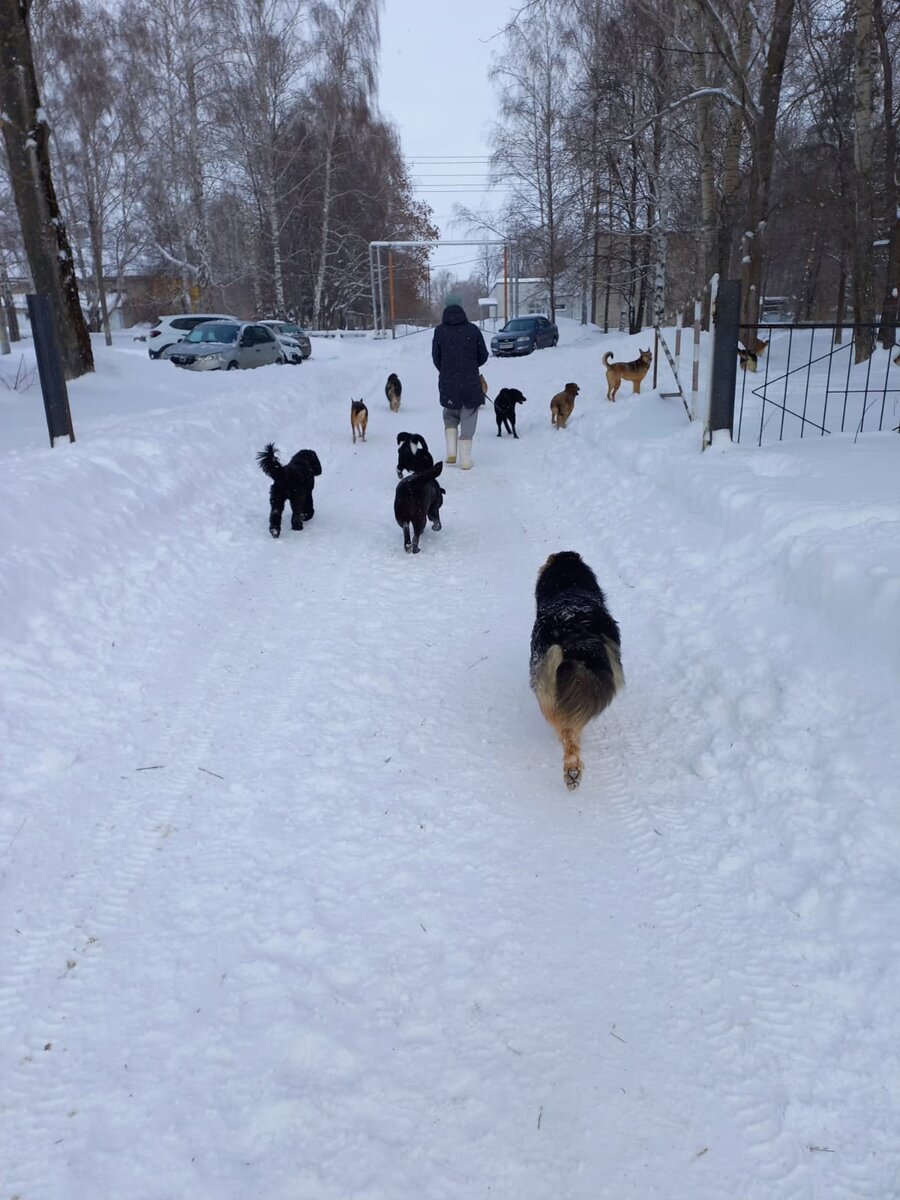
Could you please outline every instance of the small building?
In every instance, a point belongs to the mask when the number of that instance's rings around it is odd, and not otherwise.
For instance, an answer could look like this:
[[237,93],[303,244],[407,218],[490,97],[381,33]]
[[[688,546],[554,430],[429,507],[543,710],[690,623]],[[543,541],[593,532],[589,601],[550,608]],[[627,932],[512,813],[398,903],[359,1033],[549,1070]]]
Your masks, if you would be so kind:
[[[521,315],[543,314],[554,320],[558,317],[567,317],[581,320],[581,305],[580,298],[566,289],[562,280],[557,288],[555,300],[555,312],[551,313],[550,306],[549,288],[546,279],[534,277],[511,277],[505,283],[502,278],[491,288],[491,296],[496,302],[496,316],[504,322],[511,317]],[[508,311],[506,306],[508,296]]]

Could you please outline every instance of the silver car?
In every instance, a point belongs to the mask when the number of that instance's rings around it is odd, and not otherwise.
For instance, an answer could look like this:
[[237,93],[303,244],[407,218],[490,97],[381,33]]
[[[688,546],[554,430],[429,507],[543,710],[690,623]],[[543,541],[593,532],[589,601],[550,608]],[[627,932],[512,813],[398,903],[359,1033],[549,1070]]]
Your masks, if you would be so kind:
[[263,319],[260,323],[273,330],[279,338],[287,338],[299,345],[304,360],[310,357],[312,352],[310,336],[300,326],[293,322],[271,319]]
[[197,325],[186,338],[168,353],[168,360],[185,369],[200,370],[251,368],[284,361],[284,351],[274,332],[261,324],[216,320]]

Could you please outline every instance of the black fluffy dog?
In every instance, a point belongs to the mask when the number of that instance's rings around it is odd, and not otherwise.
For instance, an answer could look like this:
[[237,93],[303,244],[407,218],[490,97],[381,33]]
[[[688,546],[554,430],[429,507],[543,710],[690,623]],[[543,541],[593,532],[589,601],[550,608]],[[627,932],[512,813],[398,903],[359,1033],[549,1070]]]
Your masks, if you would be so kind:
[[428,449],[426,441],[421,435],[402,432],[397,435],[398,451],[397,476],[402,479],[404,473],[422,471],[432,466],[434,461]]
[[516,425],[516,405],[526,403],[526,397],[516,388],[502,388],[494,400],[494,406],[497,425],[497,436],[501,438],[503,426],[517,440]]
[[308,521],[314,516],[313,493],[315,478],[321,474],[322,470],[317,454],[312,449],[303,449],[296,453],[287,465],[281,465],[275,445],[270,442],[263,451],[257,453],[257,460],[262,471],[271,478],[269,532],[274,539],[280,537],[282,516],[285,504],[289,501],[291,508],[291,530],[303,530],[303,521]]
[[580,784],[584,765],[580,758],[580,735],[587,723],[605,709],[624,684],[621,659],[619,626],[607,610],[605,597],[592,570],[574,550],[552,554],[539,572],[536,587],[536,615],[531,638],[530,680],[545,719],[555,728],[564,749],[563,769],[566,786],[572,790]]
[[422,470],[407,476],[396,485],[394,511],[396,520],[403,530],[405,552],[419,554],[419,539],[429,519],[434,531],[441,530],[440,512],[444,491],[436,481],[444,466],[441,461]]
[[400,379],[395,373],[391,373],[388,377],[385,387],[385,392],[391,411],[395,412],[399,411],[401,402],[402,391],[402,387]]

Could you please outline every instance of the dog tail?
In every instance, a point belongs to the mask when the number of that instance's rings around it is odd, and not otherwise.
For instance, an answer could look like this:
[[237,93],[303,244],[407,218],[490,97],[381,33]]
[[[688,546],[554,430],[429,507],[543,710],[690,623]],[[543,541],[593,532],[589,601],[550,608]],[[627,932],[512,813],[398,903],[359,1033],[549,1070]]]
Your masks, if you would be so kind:
[[274,443],[268,443],[263,451],[257,453],[256,457],[261,470],[273,480],[277,480],[284,469],[278,458],[276,448]]
[[565,659],[562,646],[552,645],[547,652],[541,665],[537,682],[537,691],[546,715],[548,709],[557,728],[578,732],[609,705],[619,689],[624,685],[619,648],[609,639],[604,639],[609,665],[609,674],[596,672],[577,659]]
[[604,365],[608,367],[613,357],[612,352],[606,352],[603,357],[603,361]]

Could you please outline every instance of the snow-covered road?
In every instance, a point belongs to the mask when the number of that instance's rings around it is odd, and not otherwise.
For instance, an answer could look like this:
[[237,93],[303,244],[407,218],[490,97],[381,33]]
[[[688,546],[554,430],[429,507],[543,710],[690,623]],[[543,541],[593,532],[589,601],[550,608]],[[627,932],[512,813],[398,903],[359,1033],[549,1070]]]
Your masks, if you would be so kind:
[[[900,1193],[896,928],[900,919],[896,619],[900,582],[895,446],[889,435],[701,455],[680,403],[652,395],[606,404],[599,357],[639,344],[567,327],[561,348],[486,368],[492,391],[507,383],[526,392],[517,441],[497,439],[490,410],[482,415],[471,473],[444,468],[444,526],[410,559],[391,515],[398,430],[421,432],[441,456],[440,419],[426,337],[393,343],[317,342],[309,364],[213,379],[150,363],[123,341],[95,379],[73,385],[76,446],[39,450],[31,411],[2,410],[15,449],[0,455],[5,623],[0,639],[4,756],[0,826],[0,1195],[30,1200],[446,1200],[489,1195],[503,1200],[885,1198]],[[552,550],[577,549],[595,569],[622,630],[626,690],[584,739],[585,784],[572,795],[561,784],[561,753],[527,686],[535,572]],[[272,438],[286,455],[310,445],[322,459],[314,522],[274,543],[266,533],[266,483],[252,456]],[[548,398],[571,378],[583,388],[568,430],[550,429]],[[370,404],[369,441],[350,444],[349,396]],[[404,380],[402,411],[390,414],[382,387],[391,368]]]

